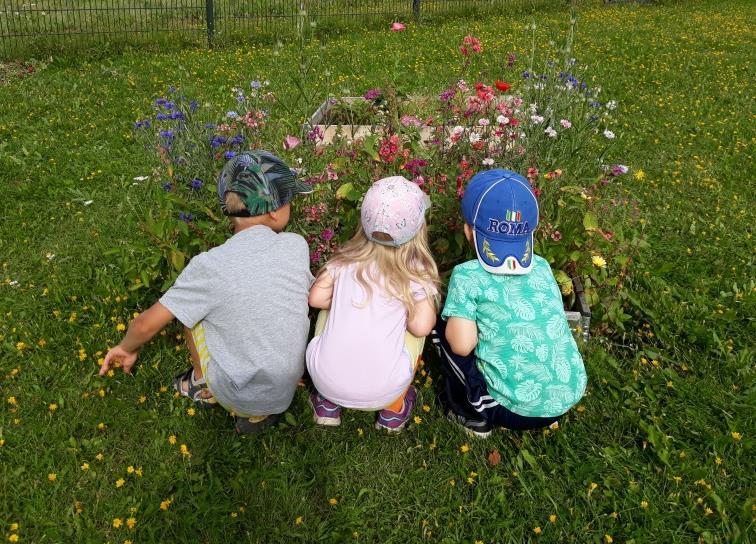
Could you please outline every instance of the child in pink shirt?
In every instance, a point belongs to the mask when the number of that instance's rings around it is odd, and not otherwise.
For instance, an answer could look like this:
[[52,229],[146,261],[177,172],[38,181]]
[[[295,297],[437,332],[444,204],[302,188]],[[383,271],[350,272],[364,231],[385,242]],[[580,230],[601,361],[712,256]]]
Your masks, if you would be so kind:
[[409,419],[416,402],[416,391],[411,385],[426,336],[434,328],[437,302],[438,271],[428,247],[424,213],[428,207],[428,198],[417,185],[400,176],[379,179],[366,193],[361,210],[361,224],[355,236],[336,253],[323,269],[310,290],[309,305],[321,309],[316,325],[315,334],[306,351],[306,364],[315,389],[310,396],[316,424],[339,426],[342,407],[364,410],[380,410],[375,427],[399,432]]

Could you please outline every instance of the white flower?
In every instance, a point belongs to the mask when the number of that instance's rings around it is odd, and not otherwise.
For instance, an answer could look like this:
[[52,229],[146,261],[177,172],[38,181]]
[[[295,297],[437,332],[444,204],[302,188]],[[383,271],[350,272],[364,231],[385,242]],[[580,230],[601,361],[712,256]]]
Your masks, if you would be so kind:
[[133,181],[141,182],[146,180],[150,177],[148,176],[138,176],[133,178],[135,180]]
[[557,136],[557,131],[550,126],[543,131],[551,138],[556,138]]
[[486,158],[482,160],[482,164],[485,166],[491,166],[494,164],[494,160],[491,158]]
[[611,100],[606,103],[606,108],[610,110],[614,110],[617,106],[617,102],[615,100]]
[[474,144],[480,141],[482,139],[481,138],[480,134],[475,133],[471,133],[469,137],[469,140],[470,144]]
[[88,206],[92,204],[94,201],[92,200],[87,200],[83,202],[84,207],[85,206]]
[[535,124],[539,124],[543,122],[544,121],[544,117],[537,115],[532,115],[531,117],[531,121]]
[[615,138],[615,134],[611,131],[607,129],[603,132],[604,137],[605,137],[608,139],[613,139]]
[[572,125],[570,121],[566,119],[561,119],[560,122],[561,126],[566,129],[567,129],[571,128]]
[[497,118],[497,122],[502,125],[505,125],[509,123],[510,121],[511,120],[507,117],[503,115],[499,115]]
[[233,111],[228,111],[226,115],[228,119],[235,119],[239,117],[239,115],[237,112]]
[[485,118],[482,118],[478,120],[478,125],[483,126],[488,126],[490,123],[489,119]]
[[50,252],[49,252],[46,254],[46,258],[49,260],[51,260],[55,258],[55,254]]

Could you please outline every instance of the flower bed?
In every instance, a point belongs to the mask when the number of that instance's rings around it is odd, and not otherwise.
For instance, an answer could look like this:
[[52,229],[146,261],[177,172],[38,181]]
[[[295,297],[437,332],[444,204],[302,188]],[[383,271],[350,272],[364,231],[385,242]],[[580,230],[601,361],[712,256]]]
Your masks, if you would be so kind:
[[[467,181],[479,170],[502,167],[524,173],[539,199],[540,219],[534,250],[550,262],[565,299],[565,307],[580,312],[571,322],[586,335],[592,309],[604,328],[620,328],[627,317],[622,311],[625,283],[633,253],[643,239],[633,226],[638,213],[633,201],[614,187],[613,179],[626,173],[628,168],[609,160],[615,133],[612,116],[616,103],[601,98],[599,89],[590,86],[575,60],[546,61],[540,70],[521,68],[511,53],[497,80],[490,81],[455,80],[436,94],[430,111],[417,115],[402,109],[393,89],[372,89],[363,97],[353,97],[341,102],[326,101],[310,119],[301,136],[281,133],[266,113],[275,100],[257,81],[248,90],[234,89],[235,109],[224,114],[204,110],[175,91],[156,101],[156,114],[137,123],[137,132],[157,157],[156,207],[145,226],[152,239],[139,273],[141,286],[169,284],[190,256],[225,239],[225,227],[218,217],[213,181],[226,159],[242,149],[263,147],[281,154],[313,188],[313,194],[296,200],[290,229],[304,234],[310,245],[313,269],[320,267],[336,247],[352,236],[359,219],[359,201],[372,181],[390,175],[403,175],[418,184],[432,199],[428,220],[431,245],[442,273],[475,255],[463,236],[459,201]],[[468,35],[460,46],[465,66],[483,50],[476,39]]]

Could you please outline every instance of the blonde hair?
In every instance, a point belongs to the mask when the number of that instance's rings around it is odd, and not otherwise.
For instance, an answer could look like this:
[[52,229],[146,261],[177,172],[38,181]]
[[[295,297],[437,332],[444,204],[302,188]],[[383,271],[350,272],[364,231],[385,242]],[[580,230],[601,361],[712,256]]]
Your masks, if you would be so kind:
[[439,297],[438,292],[439,278],[437,266],[431,254],[427,239],[427,228],[424,221],[422,226],[414,238],[399,247],[385,246],[369,240],[361,225],[353,237],[335,253],[333,257],[326,265],[346,266],[356,263],[355,276],[368,295],[361,307],[368,305],[373,294],[370,282],[384,285],[386,294],[399,300],[407,307],[409,320],[413,317],[416,303],[412,295],[411,282],[417,282],[424,288],[427,297],[436,312],[438,307]]

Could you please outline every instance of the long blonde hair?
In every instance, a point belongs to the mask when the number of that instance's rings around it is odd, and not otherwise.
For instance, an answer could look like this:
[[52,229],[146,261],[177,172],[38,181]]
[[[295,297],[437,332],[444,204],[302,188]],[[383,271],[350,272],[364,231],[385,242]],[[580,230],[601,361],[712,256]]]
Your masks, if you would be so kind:
[[427,228],[424,221],[422,226],[413,239],[398,247],[386,246],[372,241],[368,239],[361,225],[355,235],[337,251],[321,272],[329,265],[344,266],[356,264],[355,277],[368,295],[361,308],[368,304],[373,294],[370,282],[384,286],[386,294],[399,300],[407,307],[409,320],[413,317],[416,303],[412,295],[411,282],[417,282],[424,288],[427,297],[436,312],[439,300],[438,290],[439,278],[437,266],[431,254],[427,239]]

